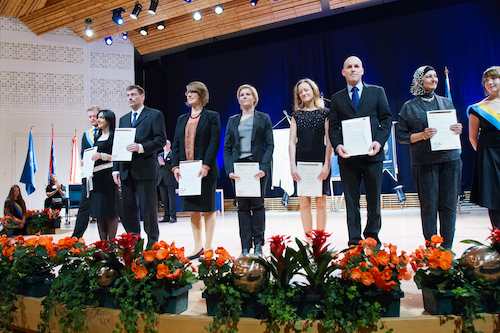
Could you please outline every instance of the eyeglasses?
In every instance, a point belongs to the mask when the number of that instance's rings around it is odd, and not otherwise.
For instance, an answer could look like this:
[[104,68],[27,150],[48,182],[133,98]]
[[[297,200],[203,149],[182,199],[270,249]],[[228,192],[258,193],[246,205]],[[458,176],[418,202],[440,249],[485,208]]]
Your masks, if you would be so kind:
[[199,92],[190,90],[185,92],[185,96],[187,96],[192,93],[194,93],[199,94],[197,93]]

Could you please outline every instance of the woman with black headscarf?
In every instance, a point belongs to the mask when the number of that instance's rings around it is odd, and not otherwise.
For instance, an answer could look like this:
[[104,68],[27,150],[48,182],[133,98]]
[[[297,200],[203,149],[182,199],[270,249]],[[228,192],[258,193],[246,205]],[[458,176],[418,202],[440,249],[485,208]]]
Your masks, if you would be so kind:
[[[438,83],[436,71],[430,66],[422,66],[415,71],[410,91],[415,97],[404,104],[399,114],[397,137],[399,142],[403,144],[410,144],[410,153],[413,177],[419,197],[423,232],[426,241],[430,241],[433,234],[438,234],[437,225],[437,214],[439,213],[440,228],[439,233],[444,240],[442,247],[451,249],[454,236],[458,195],[460,190],[462,163],[459,149],[432,151],[429,140],[437,133],[437,129],[428,127],[427,116],[427,111],[455,109],[451,101],[447,98],[439,96],[434,93]],[[460,135],[462,131],[462,124],[458,123],[449,127],[455,134]]]

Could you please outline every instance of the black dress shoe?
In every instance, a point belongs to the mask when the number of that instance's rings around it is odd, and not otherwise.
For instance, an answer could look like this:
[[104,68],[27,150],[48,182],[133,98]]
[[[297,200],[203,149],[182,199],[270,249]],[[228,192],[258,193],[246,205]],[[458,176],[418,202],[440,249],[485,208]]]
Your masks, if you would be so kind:
[[172,223],[176,223],[177,221],[177,219],[175,218],[170,218],[170,221],[168,222]]
[[248,249],[242,249],[242,251],[240,255],[240,257],[242,257],[248,255],[250,250]]
[[260,244],[256,244],[255,246],[254,253],[255,255],[262,256],[262,245]]
[[203,247],[199,252],[191,256],[187,256],[186,258],[190,260],[198,259],[204,250]]

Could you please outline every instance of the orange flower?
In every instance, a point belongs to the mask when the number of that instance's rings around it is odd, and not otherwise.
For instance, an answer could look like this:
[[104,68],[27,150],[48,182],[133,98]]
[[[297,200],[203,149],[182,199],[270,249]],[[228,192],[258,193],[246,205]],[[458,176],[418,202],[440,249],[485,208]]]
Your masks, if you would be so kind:
[[207,250],[203,252],[203,254],[205,258],[205,260],[212,260],[214,255],[213,251],[211,250]]
[[144,279],[147,275],[148,271],[145,266],[137,266],[135,271],[135,275],[134,278],[137,279]]
[[382,271],[381,275],[382,273],[382,278],[386,280],[390,280],[393,274],[393,271],[391,270],[392,269],[386,268]]
[[444,240],[443,237],[441,237],[437,235],[433,235],[431,238],[431,243],[436,244],[442,244]]
[[362,272],[361,275],[361,281],[364,285],[369,286],[374,283],[374,279],[371,273],[369,272]]
[[369,248],[373,248],[377,245],[377,241],[373,238],[370,237],[366,239],[366,246]]
[[355,267],[357,268],[353,268],[350,270],[351,278],[352,280],[356,281],[360,280],[362,275],[362,271],[359,268]]
[[158,279],[162,279],[162,278],[167,276],[169,272],[169,268],[166,265],[162,264],[158,264],[157,267],[157,271],[156,278]]
[[392,288],[398,283],[395,281],[391,281],[387,282],[385,286],[382,288],[386,291],[388,291],[392,290]]
[[388,264],[390,259],[390,257],[388,253],[386,251],[382,250],[377,253],[376,259],[379,264],[384,266]]
[[436,258],[432,257],[433,258],[428,258],[427,262],[427,266],[432,269],[437,269],[439,266],[439,262]]
[[167,279],[172,280],[179,278],[182,276],[182,273],[180,268],[177,268],[174,272],[174,273],[166,275]]
[[150,250],[146,251],[143,251],[143,253],[145,261],[149,263],[150,262],[154,261],[156,257],[155,252],[156,251]]
[[4,247],[2,252],[4,256],[9,258],[9,260],[12,260],[12,256],[15,249],[15,247],[11,246],[10,248]]
[[379,269],[375,267],[371,267],[368,271],[371,273],[374,279],[380,279],[382,273],[379,270]]
[[405,251],[402,251],[400,257],[399,255],[399,259],[400,263],[405,264],[405,265],[408,264],[409,260],[409,256],[407,255]]
[[158,249],[156,252],[156,259],[161,260],[165,259],[167,256],[169,254],[167,249]]
[[446,257],[442,256],[438,261],[439,263],[439,267],[441,267],[441,269],[446,270],[450,269],[452,266],[452,261]]

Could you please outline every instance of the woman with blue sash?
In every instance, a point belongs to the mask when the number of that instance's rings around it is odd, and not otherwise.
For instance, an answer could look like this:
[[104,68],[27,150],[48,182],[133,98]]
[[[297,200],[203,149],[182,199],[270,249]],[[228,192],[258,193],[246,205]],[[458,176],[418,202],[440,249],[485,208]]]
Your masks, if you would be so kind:
[[487,69],[483,74],[482,84],[485,92],[488,96],[479,103],[469,106],[468,110],[469,118],[469,138],[472,145],[476,152],[471,192],[471,202],[477,203],[481,206],[488,208],[490,219],[493,227],[500,228],[500,197],[499,193],[500,189],[500,66],[494,66]]
[[5,202],[4,207],[4,216],[10,216],[19,219],[19,224],[18,228],[13,231],[14,235],[27,235],[26,220],[26,207],[25,202],[22,197],[20,187],[17,185],[13,185],[10,190],[8,197]]

